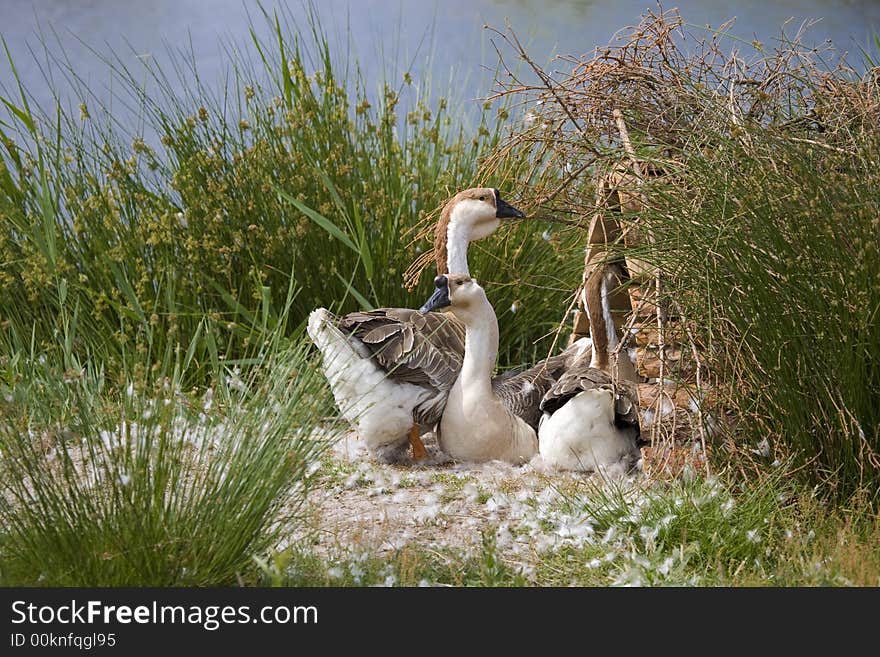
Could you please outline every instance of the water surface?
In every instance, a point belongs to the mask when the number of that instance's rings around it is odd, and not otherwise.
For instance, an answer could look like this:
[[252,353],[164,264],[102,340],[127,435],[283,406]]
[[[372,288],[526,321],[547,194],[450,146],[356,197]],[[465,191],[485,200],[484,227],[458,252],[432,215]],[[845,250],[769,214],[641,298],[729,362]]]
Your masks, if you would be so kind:
[[[547,64],[556,53],[581,54],[609,41],[618,29],[637,22],[641,13],[657,6],[645,0],[445,0],[441,3],[422,0],[328,0],[318,3],[322,25],[342,48],[354,47],[369,83],[376,85],[383,72],[398,80],[410,66],[418,76],[428,74],[441,88],[450,83],[470,99],[487,93],[496,59],[485,24],[501,28],[509,21],[538,63]],[[139,58],[167,61],[166,48],[191,48],[204,82],[220,85],[230,72],[229,41],[253,55],[248,32],[250,18],[262,29],[266,26],[257,3],[252,0],[0,0],[0,30],[15,60],[25,87],[44,109],[52,106],[52,97],[39,62],[30,53],[39,51],[40,39],[59,39],[52,52],[63,52],[84,83],[101,97],[107,97],[110,75],[100,56],[118,52],[127,65],[137,67]],[[808,32],[816,44],[830,38],[839,49],[857,54],[880,32],[880,2],[859,0],[751,0],[732,3],[715,0],[683,0],[675,4],[689,23],[716,27],[729,18],[737,18],[733,32],[744,39],[773,44],[785,22],[791,34],[805,21],[819,20]],[[301,25],[307,25],[308,6],[300,2],[286,4],[289,14]],[[0,68],[0,82],[8,90],[13,79],[5,62]],[[64,95],[70,87],[57,78],[53,84]],[[268,1],[264,5],[270,12],[278,5]]]

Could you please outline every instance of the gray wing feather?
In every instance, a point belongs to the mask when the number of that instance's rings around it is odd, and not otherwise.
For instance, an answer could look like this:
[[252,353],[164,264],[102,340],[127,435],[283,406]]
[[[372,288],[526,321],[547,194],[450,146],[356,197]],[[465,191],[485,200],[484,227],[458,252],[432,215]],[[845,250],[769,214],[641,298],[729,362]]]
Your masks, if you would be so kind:
[[493,378],[492,383],[493,390],[508,409],[536,430],[542,414],[540,404],[545,395],[554,385],[559,377],[564,373],[568,360],[568,356],[564,353],[557,356],[550,357],[540,362],[530,369],[512,374],[503,374]]
[[569,367],[548,390],[540,404],[541,411],[552,413],[580,392],[598,388],[611,390],[615,396],[615,423],[621,426],[629,426],[635,428],[637,437],[639,433],[638,392],[635,385],[627,381],[619,381],[614,385],[609,374],[602,370],[589,366],[589,359],[580,359]]
[[568,369],[585,358],[589,361],[589,352],[582,352],[578,344],[574,344],[558,355],[549,357],[528,370],[515,372],[507,372],[493,378],[492,383],[493,390],[509,410],[519,417],[536,430],[543,412],[541,405],[543,399]]
[[342,331],[356,338],[364,344],[377,364],[394,380],[410,383],[439,391],[448,391],[454,383],[460,370],[464,351],[464,326],[450,315],[445,313],[428,313],[423,315],[416,310],[401,308],[382,308],[369,311],[356,311],[341,318],[339,326]]

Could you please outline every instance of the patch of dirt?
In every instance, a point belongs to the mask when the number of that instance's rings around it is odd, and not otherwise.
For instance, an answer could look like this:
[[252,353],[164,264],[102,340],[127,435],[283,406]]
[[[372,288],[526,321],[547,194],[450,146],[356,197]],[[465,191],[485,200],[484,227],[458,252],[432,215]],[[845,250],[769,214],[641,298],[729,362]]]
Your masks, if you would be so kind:
[[319,479],[308,500],[316,522],[312,527],[317,550],[347,546],[379,553],[396,551],[412,541],[426,548],[449,548],[469,551],[481,545],[483,532],[513,527],[518,535],[536,527],[541,515],[540,506],[559,499],[569,487],[590,478],[588,474],[548,472],[543,468],[539,456],[530,464],[515,466],[498,461],[480,464],[455,463],[439,451],[434,433],[422,436],[429,458],[390,465],[378,463],[370,458],[363,444],[352,431],[341,438],[325,458],[317,475]]

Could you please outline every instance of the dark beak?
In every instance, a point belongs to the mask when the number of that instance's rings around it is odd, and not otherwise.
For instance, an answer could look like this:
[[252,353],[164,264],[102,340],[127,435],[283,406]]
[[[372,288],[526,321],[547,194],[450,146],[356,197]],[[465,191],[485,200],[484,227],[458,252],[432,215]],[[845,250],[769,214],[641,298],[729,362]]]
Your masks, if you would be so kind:
[[496,217],[500,219],[521,219],[526,217],[525,213],[509,204],[501,198],[499,191],[495,188],[496,204]]
[[431,311],[437,310],[451,305],[448,294],[448,287],[447,280],[445,276],[440,275],[435,278],[434,282],[436,289],[432,296],[428,300],[419,310],[420,314],[425,314]]

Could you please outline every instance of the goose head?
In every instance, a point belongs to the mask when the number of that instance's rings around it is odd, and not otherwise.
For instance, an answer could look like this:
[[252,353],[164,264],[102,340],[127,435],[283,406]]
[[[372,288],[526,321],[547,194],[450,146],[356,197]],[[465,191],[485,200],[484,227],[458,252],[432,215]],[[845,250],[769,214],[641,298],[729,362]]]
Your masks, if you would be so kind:
[[444,274],[450,271],[468,272],[466,257],[468,242],[485,238],[494,233],[504,220],[525,218],[525,214],[505,201],[501,196],[499,190],[494,188],[471,188],[459,192],[445,205],[435,230],[435,254],[439,274]]
[[485,292],[476,280],[465,274],[447,274],[438,276],[434,278],[435,292],[419,310],[423,314],[432,311],[436,311],[449,307],[458,318],[467,324],[472,317],[473,313],[485,307],[488,303]]

